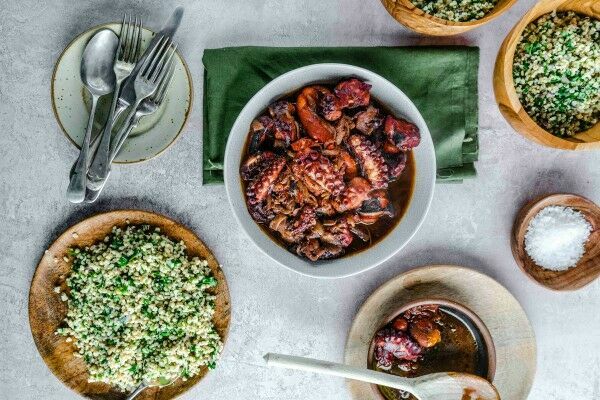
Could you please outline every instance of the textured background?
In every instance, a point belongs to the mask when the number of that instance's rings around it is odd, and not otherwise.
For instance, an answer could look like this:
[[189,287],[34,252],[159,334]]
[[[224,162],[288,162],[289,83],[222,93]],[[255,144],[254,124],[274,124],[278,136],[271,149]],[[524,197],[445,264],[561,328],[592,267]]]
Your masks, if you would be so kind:
[[[503,37],[535,0],[521,0],[501,18],[466,35],[446,40],[417,36],[395,22],[377,0],[267,0],[185,0],[186,12],[178,37],[181,51],[188,61],[195,84],[195,102],[189,124],[179,141],[164,155],[147,163],[115,168],[100,202],[94,205],[71,205],[65,198],[68,171],[78,152],[61,133],[51,111],[49,91],[52,68],[63,47],[77,34],[98,23],[119,20],[124,10],[139,13],[150,27],[159,27],[178,2],[166,0],[116,2],[63,0],[48,2],[1,0],[0,23],[0,227],[0,399],[72,399],[77,398],[50,373],[39,356],[32,341],[27,320],[27,292],[34,269],[46,246],[66,227],[97,211],[129,207],[158,211],[181,221],[197,232],[221,260],[232,291],[233,315],[231,334],[218,369],[182,399],[350,399],[343,380],[284,370],[270,370],[252,365],[266,351],[285,352],[341,361],[347,330],[358,307],[374,289],[392,277],[415,266],[436,263],[457,263],[485,272],[506,286],[523,305],[535,329],[538,346],[538,370],[530,400],[600,399],[600,280],[574,293],[553,293],[534,284],[521,273],[510,254],[509,234],[515,213],[528,198],[548,192],[573,191],[600,202],[600,153],[570,153],[542,148],[518,136],[503,119],[495,104],[491,83],[494,59]],[[359,276],[337,281],[321,281],[301,276],[278,267],[252,245],[239,230],[228,207],[223,186],[201,187],[202,48],[236,45],[396,45],[437,43],[481,46],[480,87],[480,123],[481,153],[478,178],[460,185],[438,185],[429,217],[411,243],[391,261]]]

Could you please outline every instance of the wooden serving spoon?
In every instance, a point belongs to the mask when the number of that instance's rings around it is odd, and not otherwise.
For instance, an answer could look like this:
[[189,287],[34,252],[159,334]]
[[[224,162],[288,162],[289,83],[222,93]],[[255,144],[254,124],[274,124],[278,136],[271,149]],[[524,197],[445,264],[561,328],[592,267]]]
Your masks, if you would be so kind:
[[[535,199],[525,205],[521,210],[516,218],[511,237],[511,246],[514,258],[521,269],[536,282],[548,288],[555,290],[573,290],[578,289],[590,283],[600,276],[600,207],[593,202],[581,196],[573,194],[552,194]],[[526,232],[530,222],[541,210],[548,206],[559,206],[570,207],[582,213],[592,227],[592,232],[587,242],[585,254],[574,267],[563,271],[547,270],[537,265],[526,252],[524,240]]]
[[325,361],[301,357],[270,353],[264,356],[267,366],[273,366],[300,370],[347,378],[408,391],[420,400],[501,400],[495,387],[485,379],[471,374],[447,372],[430,374],[414,378],[405,378],[394,375],[362,368]]

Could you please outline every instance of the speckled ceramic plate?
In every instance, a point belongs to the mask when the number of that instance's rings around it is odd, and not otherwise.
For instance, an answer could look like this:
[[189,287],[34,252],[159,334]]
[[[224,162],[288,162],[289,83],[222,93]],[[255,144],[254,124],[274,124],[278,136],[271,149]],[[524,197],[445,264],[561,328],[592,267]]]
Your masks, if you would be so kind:
[[[536,344],[533,331],[525,313],[518,302],[507,289],[491,278],[476,271],[462,267],[447,265],[437,265],[418,268],[404,273],[390,280],[375,291],[360,308],[354,320],[349,333],[345,350],[345,364],[363,367],[367,367],[371,341],[375,333],[389,321],[389,316],[405,304],[418,300],[429,298],[445,299],[465,306],[479,317],[491,335],[496,355],[496,368],[493,381],[502,400],[521,400],[526,399],[532,385],[536,368]],[[356,381],[347,381],[352,398],[358,400],[381,400],[376,388],[368,383]]]
[[[165,101],[156,113],[143,118],[138,126],[132,133],[115,159],[116,163],[133,163],[148,160],[163,152],[175,141],[183,129],[188,117],[192,102],[193,94],[192,83],[188,68],[180,54],[176,55],[174,77]],[[91,98],[80,80],[80,66],[82,53],[88,41],[99,29],[108,28],[118,34],[120,30],[120,23],[112,23],[95,27],[79,35],[68,45],[59,58],[55,67],[52,79],[51,92],[52,104],[55,115],[62,130],[72,143],[79,147],[82,141],[89,115]],[[94,126],[94,135],[101,130],[106,119],[107,111],[112,94],[100,98]],[[143,46],[146,47],[155,33],[147,29],[143,29]]]

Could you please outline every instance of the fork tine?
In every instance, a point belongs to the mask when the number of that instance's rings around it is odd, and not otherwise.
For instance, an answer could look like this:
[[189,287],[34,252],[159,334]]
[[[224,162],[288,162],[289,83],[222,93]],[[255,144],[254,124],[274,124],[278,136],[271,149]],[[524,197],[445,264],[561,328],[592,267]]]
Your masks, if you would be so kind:
[[[154,82],[158,82],[168,71],[172,62],[172,59],[178,45],[174,45],[169,47],[162,56],[159,63],[153,73],[150,79]],[[166,61],[165,59],[166,56]]]
[[175,66],[174,62],[170,67],[167,74],[161,80],[157,91],[153,99],[158,105],[162,104],[162,103],[167,92],[173,77],[174,73]]
[[142,30],[143,22],[141,18],[140,18],[139,22],[137,39],[136,48],[135,58],[134,62],[137,62],[140,58],[141,54],[142,38]]
[[147,79],[149,79],[155,69],[160,66],[159,62],[160,63],[165,53],[169,48],[171,44],[171,41],[169,37],[166,37],[163,43],[160,48],[155,54],[152,58],[149,66],[144,74]]
[[175,63],[173,63],[170,69],[168,76],[166,80],[166,83],[163,90],[161,95],[158,100],[158,103],[161,104],[164,100],[173,80],[175,71]]
[[140,68],[140,75],[144,77],[147,73],[148,68],[154,58],[156,57],[157,51],[160,52],[159,48],[162,49],[167,38],[163,36],[160,40],[155,43],[148,55],[145,59]]
[[126,49],[123,58],[123,60],[127,62],[130,58],[131,50],[132,50],[133,32],[132,16],[129,13],[128,20],[127,29],[128,35],[127,33]]
[[121,30],[120,41],[121,47],[119,56],[119,60],[123,60],[126,53],[128,38],[128,32],[127,13],[124,14]]
[[116,58],[119,59],[123,52],[122,50],[123,42],[124,28],[125,24],[126,14],[124,14],[123,17],[121,27],[120,29],[118,42],[117,49]]
[[133,27],[133,33],[131,43],[132,41],[131,53],[130,51],[129,57],[127,61],[130,63],[134,63],[136,61],[135,56],[137,52],[137,43],[138,29],[139,21],[138,23],[138,18],[136,15]]
[[125,14],[122,27],[122,49],[120,55],[120,60],[121,60],[125,59],[126,55],[127,48],[127,44],[129,40],[128,35],[129,33],[128,16],[129,15]]
[[[174,65],[172,57],[173,51],[167,62],[166,62],[164,67],[157,78],[158,83],[157,92],[161,91],[161,86],[164,82],[168,80],[168,76],[172,71]],[[158,93],[153,100],[156,102],[159,102],[161,97],[164,97],[164,93]]]

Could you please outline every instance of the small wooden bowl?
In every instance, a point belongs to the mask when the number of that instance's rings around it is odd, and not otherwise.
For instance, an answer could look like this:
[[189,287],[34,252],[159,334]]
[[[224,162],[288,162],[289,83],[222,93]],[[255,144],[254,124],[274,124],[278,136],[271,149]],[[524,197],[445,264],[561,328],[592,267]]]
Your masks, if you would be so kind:
[[520,102],[514,86],[513,75],[513,64],[515,51],[523,31],[529,23],[533,22],[541,16],[556,11],[572,11],[600,19],[600,2],[596,0],[541,0],[517,23],[504,40],[496,60],[493,81],[496,99],[501,112],[514,129],[525,137],[538,143],[553,148],[569,150],[577,150],[600,149],[600,122],[588,130],[577,134],[569,138],[563,138],[556,136],[539,126],[525,111]]
[[381,0],[388,12],[399,22],[411,29],[417,32],[428,35],[437,36],[448,36],[460,34],[485,24],[500,15],[513,5],[516,0],[500,0],[494,9],[484,17],[478,20],[466,22],[456,22],[443,19],[428,14],[416,6],[409,0]]
[[[63,383],[82,396],[96,400],[123,400],[129,395],[103,383],[89,383],[87,369],[82,359],[74,356],[76,349],[73,343],[66,342],[66,338],[53,334],[62,323],[67,313],[67,305],[60,300],[60,295],[54,292],[54,288],[63,284],[71,269],[72,261],[63,261],[69,248],[89,246],[100,241],[109,234],[114,226],[126,226],[128,222],[133,225],[147,224],[161,228],[161,233],[177,241],[183,240],[186,245],[188,255],[206,259],[218,284],[214,290],[216,311],[213,320],[215,328],[225,344],[230,324],[230,298],[226,279],[214,255],[192,231],[175,221],[155,213],[136,210],[120,210],[95,215],[67,229],[49,248],[44,254],[37,267],[31,285],[29,296],[29,320],[33,338],[40,354],[49,368]],[[188,390],[206,375],[208,368],[204,367],[199,374],[185,381],[178,379],[169,386],[148,388],[135,398],[141,400],[170,400]]]
[[[511,246],[514,258],[521,269],[536,282],[548,288],[555,290],[573,290],[578,289],[590,283],[600,276],[600,207],[584,197],[572,194],[554,194],[532,200],[521,209],[516,219],[511,237]],[[576,266],[564,271],[554,271],[545,269],[537,265],[526,252],[524,238],[531,219],[547,206],[559,206],[570,207],[582,213],[592,226],[593,230],[586,245],[586,252]]]

